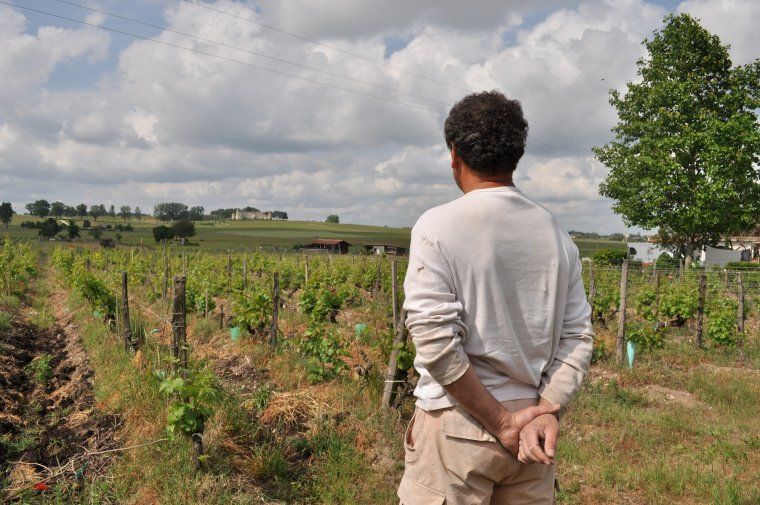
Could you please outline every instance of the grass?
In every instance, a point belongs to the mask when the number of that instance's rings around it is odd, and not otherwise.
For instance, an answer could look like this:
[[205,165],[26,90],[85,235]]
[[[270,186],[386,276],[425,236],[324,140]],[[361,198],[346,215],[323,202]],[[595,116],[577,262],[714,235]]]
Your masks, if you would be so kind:
[[[182,437],[126,451],[115,460],[106,477],[87,483],[82,496],[93,496],[93,502],[176,503],[246,503],[383,504],[396,502],[395,493],[403,468],[402,432],[414,404],[409,398],[398,412],[379,409],[384,358],[378,350],[371,358],[376,368],[365,382],[346,373],[334,381],[314,386],[308,384],[303,364],[293,344],[306,325],[302,314],[284,309],[281,315],[284,344],[274,353],[250,335],[232,343],[227,332],[218,329],[216,319],[189,315],[191,360],[218,373],[220,393],[204,435],[208,458],[203,471],[193,470],[188,439]],[[712,347],[697,349],[687,341],[688,328],[669,331],[664,348],[641,352],[633,369],[617,367],[609,358],[600,357],[562,424],[558,460],[560,485],[559,504],[646,503],[751,504],[760,501],[760,410],[759,399],[760,335],[750,334],[741,350]],[[166,356],[168,333],[148,334],[141,362],[123,350],[120,338],[93,317],[83,300],[73,295],[67,300],[94,369],[97,408],[123,415],[123,447],[164,439],[168,399],[159,393],[153,371],[163,365],[158,355]],[[335,328],[350,342],[355,320],[371,323],[378,310],[385,321],[386,304],[365,302],[342,313]],[[613,329],[599,329],[599,341],[614,349]],[[299,401],[308,415],[290,425],[282,420],[299,409]],[[248,362],[255,375],[226,378]],[[683,404],[668,398],[662,391],[685,395],[691,401]],[[756,328],[757,312],[752,311],[750,328]],[[152,328],[156,321],[143,321],[144,329]]]
[[26,372],[31,375],[38,384],[42,386],[46,386],[52,377],[52,372],[51,362],[53,358],[50,354],[43,354],[34,358],[26,367]]
[[[361,245],[375,243],[408,246],[410,238],[410,229],[350,224],[334,224],[319,222],[291,221],[243,221],[209,222],[205,221],[196,223],[196,236],[189,240],[192,246],[205,250],[235,250],[265,248],[289,249],[296,245],[306,244],[316,238],[340,238],[354,245]],[[151,245],[155,243],[152,234],[152,228],[160,224],[153,219],[146,218],[140,221],[130,221],[135,230],[131,232],[121,232],[121,243],[134,246],[142,244]],[[27,216],[15,216],[7,229],[0,229],[0,236],[7,235],[13,239],[25,239],[36,240],[38,236],[37,230],[23,228],[19,225],[25,221],[38,219]],[[121,219],[100,218],[97,225],[120,224],[126,223]],[[95,242],[86,230],[81,230],[82,240],[89,242]],[[105,231],[102,237],[115,239],[116,231]],[[56,242],[44,241],[40,245],[46,248]],[[93,225],[97,224],[90,219]]]
[[[201,222],[196,225],[197,235],[190,240],[192,248],[199,248],[203,250],[252,250],[261,247],[267,249],[289,249],[296,245],[304,245],[316,238],[332,238],[343,239],[354,245],[361,245],[377,243],[409,247],[411,228],[396,228],[384,226],[373,226],[353,224],[333,224],[320,222],[290,221],[228,221],[226,222]],[[134,232],[121,232],[121,243],[132,246],[155,244],[151,228],[160,224],[150,217],[139,221],[131,221]],[[27,216],[14,216],[11,224],[6,230],[0,229],[0,236],[7,235],[13,239],[37,239],[37,230],[21,228],[20,222],[37,219]],[[575,241],[583,257],[589,256],[595,251],[602,248],[625,249],[625,243],[605,240],[586,240],[580,239]],[[125,224],[119,219],[101,218],[98,224]],[[96,243],[83,229],[82,241]],[[115,238],[115,231],[105,231],[102,238]],[[46,249],[57,242],[44,241],[39,244]]]
[[[664,348],[644,355],[633,369],[623,369],[604,361],[593,367],[590,380],[585,383],[568,416],[559,447],[560,503],[577,504],[618,502],[645,503],[681,503],[750,504],[759,502],[758,480],[760,433],[760,386],[755,379],[758,368],[746,367],[746,358],[757,353],[758,343],[756,335],[741,354],[739,350],[709,349],[699,351],[671,336]],[[675,393],[688,392],[693,402],[682,404],[651,392],[652,385]],[[728,370],[721,369],[716,363],[732,365]]]

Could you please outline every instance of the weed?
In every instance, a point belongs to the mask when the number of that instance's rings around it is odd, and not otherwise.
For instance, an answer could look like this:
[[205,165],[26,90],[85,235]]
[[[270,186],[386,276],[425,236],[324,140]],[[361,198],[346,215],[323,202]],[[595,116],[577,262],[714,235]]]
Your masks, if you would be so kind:
[[7,331],[11,326],[13,318],[11,314],[7,312],[0,310],[0,332]]
[[204,341],[208,341],[218,329],[218,322],[213,319],[209,318],[205,318],[199,317],[196,321],[193,332],[195,337],[200,340]]
[[25,371],[29,374],[33,376],[35,382],[42,386],[47,386],[53,375],[53,370],[51,366],[52,356],[48,354],[43,354],[36,357],[25,367]]

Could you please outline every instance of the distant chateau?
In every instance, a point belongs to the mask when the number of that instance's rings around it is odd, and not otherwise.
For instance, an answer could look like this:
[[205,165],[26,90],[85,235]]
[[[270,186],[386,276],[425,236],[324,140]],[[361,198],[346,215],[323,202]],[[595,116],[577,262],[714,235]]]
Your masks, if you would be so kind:
[[245,210],[237,209],[232,216],[232,220],[240,221],[245,220],[288,220],[287,212],[277,211],[260,211],[255,209],[253,210]]
[[232,218],[232,219],[237,221],[246,220],[273,220],[273,212],[269,211],[248,211],[237,209]]

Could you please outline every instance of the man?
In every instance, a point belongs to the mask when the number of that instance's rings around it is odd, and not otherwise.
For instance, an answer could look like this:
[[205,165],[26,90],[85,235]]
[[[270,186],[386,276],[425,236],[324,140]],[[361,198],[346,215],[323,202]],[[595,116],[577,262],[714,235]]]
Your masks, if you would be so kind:
[[464,196],[423,213],[413,229],[408,270],[405,282],[407,325],[416,347],[415,367],[421,376],[415,392],[417,408],[405,435],[406,468],[398,493],[403,505],[443,504],[552,504],[555,480],[554,459],[559,428],[558,413],[575,396],[588,368],[592,350],[592,326],[582,278],[578,249],[549,212],[515,188],[512,177],[525,148],[528,128],[519,102],[507,99],[497,91],[470,94],[453,107],[445,123],[445,140],[450,151],[453,177]]

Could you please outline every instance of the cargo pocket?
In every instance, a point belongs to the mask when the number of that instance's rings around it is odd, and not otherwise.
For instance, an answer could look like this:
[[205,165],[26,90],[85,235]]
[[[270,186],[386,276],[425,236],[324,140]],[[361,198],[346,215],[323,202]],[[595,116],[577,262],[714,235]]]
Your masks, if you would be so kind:
[[417,461],[418,455],[417,445],[421,434],[424,422],[424,416],[420,415],[419,408],[416,408],[412,418],[409,422],[404,437],[405,463],[413,463]]
[[445,493],[432,489],[405,475],[402,479],[397,494],[400,499],[401,505],[441,505],[445,504]]
[[503,475],[512,463],[506,451],[498,441],[496,437],[486,430],[479,422],[459,406],[444,413],[441,422],[441,431],[444,436],[443,446],[440,451],[442,464],[450,476],[454,476],[469,486],[475,482],[488,480],[496,482],[501,479]]
[[442,431],[446,436],[463,439],[482,442],[497,442],[496,437],[489,432],[473,417],[461,407],[456,407],[449,410],[443,414],[442,423]]

